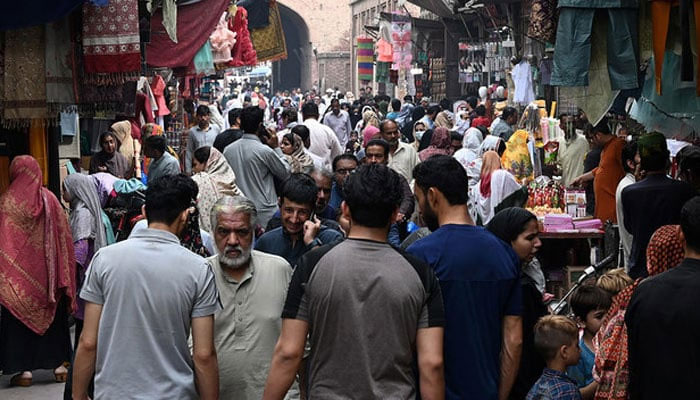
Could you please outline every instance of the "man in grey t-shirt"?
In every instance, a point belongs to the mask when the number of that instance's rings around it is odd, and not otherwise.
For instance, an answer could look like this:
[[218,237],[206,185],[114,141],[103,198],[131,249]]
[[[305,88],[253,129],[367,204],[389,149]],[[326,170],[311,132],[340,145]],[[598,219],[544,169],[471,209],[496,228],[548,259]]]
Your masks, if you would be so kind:
[[[383,165],[366,165],[357,169],[345,182],[346,198],[341,208],[344,216],[352,221],[348,239],[336,245],[326,245],[305,254],[295,268],[282,315],[282,330],[271,364],[263,399],[282,399],[292,382],[302,358],[306,336],[310,332],[311,353],[308,364],[308,398],[407,399],[416,397],[419,385],[422,399],[444,399],[443,354],[443,336],[444,314],[439,284],[429,265],[388,245],[386,239],[390,224],[396,219],[402,196],[400,175]],[[417,355],[419,378],[413,376],[414,355]]]
[[[220,308],[214,275],[207,261],[181,246],[177,235],[183,231],[197,194],[196,183],[182,174],[156,179],[147,189],[145,211],[149,221],[149,229],[131,236],[128,240],[103,248],[94,255],[80,297],[86,301],[84,325],[76,355],[73,373],[73,399],[85,399],[91,376],[95,374],[95,399],[218,399],[218,369],[213,337],[214,315]],[[191,328],[194,351],[191,356],[187,342]]]

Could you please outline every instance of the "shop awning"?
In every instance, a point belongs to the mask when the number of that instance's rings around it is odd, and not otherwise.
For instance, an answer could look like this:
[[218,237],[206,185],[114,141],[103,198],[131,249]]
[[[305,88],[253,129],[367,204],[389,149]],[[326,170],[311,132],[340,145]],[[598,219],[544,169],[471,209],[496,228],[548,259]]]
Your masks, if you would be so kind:
[[448,0],[408,0],[409,2],[428,10],[432,12],[440,17],[445,18],[454,18],[454,14],[452,8],[452,2]]

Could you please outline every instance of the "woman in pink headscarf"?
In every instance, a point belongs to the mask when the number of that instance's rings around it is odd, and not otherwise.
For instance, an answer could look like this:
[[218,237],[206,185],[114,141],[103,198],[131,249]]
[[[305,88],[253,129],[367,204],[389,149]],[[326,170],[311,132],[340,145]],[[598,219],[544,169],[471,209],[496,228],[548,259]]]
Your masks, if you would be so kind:
[[380,134],[380,130],[376,127],[372,125],[369,125],[362,131],[363,135],[363,147],[365,147],[368,142]]
[[453,154],[453,150],[451,146],[451,140],[449,130],[444,127],[437,127],[433,132],[431,137],[430,144],[427,148],[419,152],[418,156],[421,161],[423,161],[435,155],[446,155],[450,156]]

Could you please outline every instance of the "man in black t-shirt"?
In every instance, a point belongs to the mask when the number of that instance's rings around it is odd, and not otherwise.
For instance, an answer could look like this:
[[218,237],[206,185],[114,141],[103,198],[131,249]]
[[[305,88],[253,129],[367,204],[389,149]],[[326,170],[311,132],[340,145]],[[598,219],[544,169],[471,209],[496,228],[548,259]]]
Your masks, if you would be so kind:
[[242,111],[241,107],[230,110],[228,116],[229,120],[230,128],[220,133],[216,138],[213,144],[213,147],[223,154],[225,147],[242,137],[243,132],[240,128],[240,116]]

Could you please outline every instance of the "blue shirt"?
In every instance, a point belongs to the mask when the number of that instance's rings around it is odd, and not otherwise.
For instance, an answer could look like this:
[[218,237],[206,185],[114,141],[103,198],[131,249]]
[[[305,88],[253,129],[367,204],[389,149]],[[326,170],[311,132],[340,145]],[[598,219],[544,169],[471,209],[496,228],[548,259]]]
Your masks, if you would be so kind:
[[408,247],[407,251],[431,265],[440,281],[446,317],[444,344],[444,353],[446,392],[446,399],[458,399],[471,398],[483,400],[497,399],[500,376],[500,355],[502,344],[502,320],[507,315],[520,315],[522,311],[522,297],[519,279],[519,261],[512,248],[482,227],[467,225],[444,225],[433,233]]
[[[312,246],[307,246],[300,238],[293,246],[290,236],[280,227],[267,232],[260,237],[256,244],[255,249],[267,253],[276,255],[282,257],[294,268],[299,258],[318,244],[312,244]],[[330,244],[343,240],[343,235],[335,230],[322,226],[316,238],[321,241],[321,245]]]
[[580,359],[577,365],[567,368],[567,375],[575,381],[579,388],[584,387],[593,382],[592,370],[594,365],[595,355],[584,343],[583,336],[579,341],[579,346],[581,350],[581,354]]
[[341,188],[337,184],[336,182],[333,182],[331,192],[331,197],[329,201],[329,205],[333,210],[337,210],[340,206],[342,202],[344,200]]
[[582,397],[574,381],[563,373],[549,368],[545,368],[540,378],[535,383],[527,395],[526,400],[580,400]]

